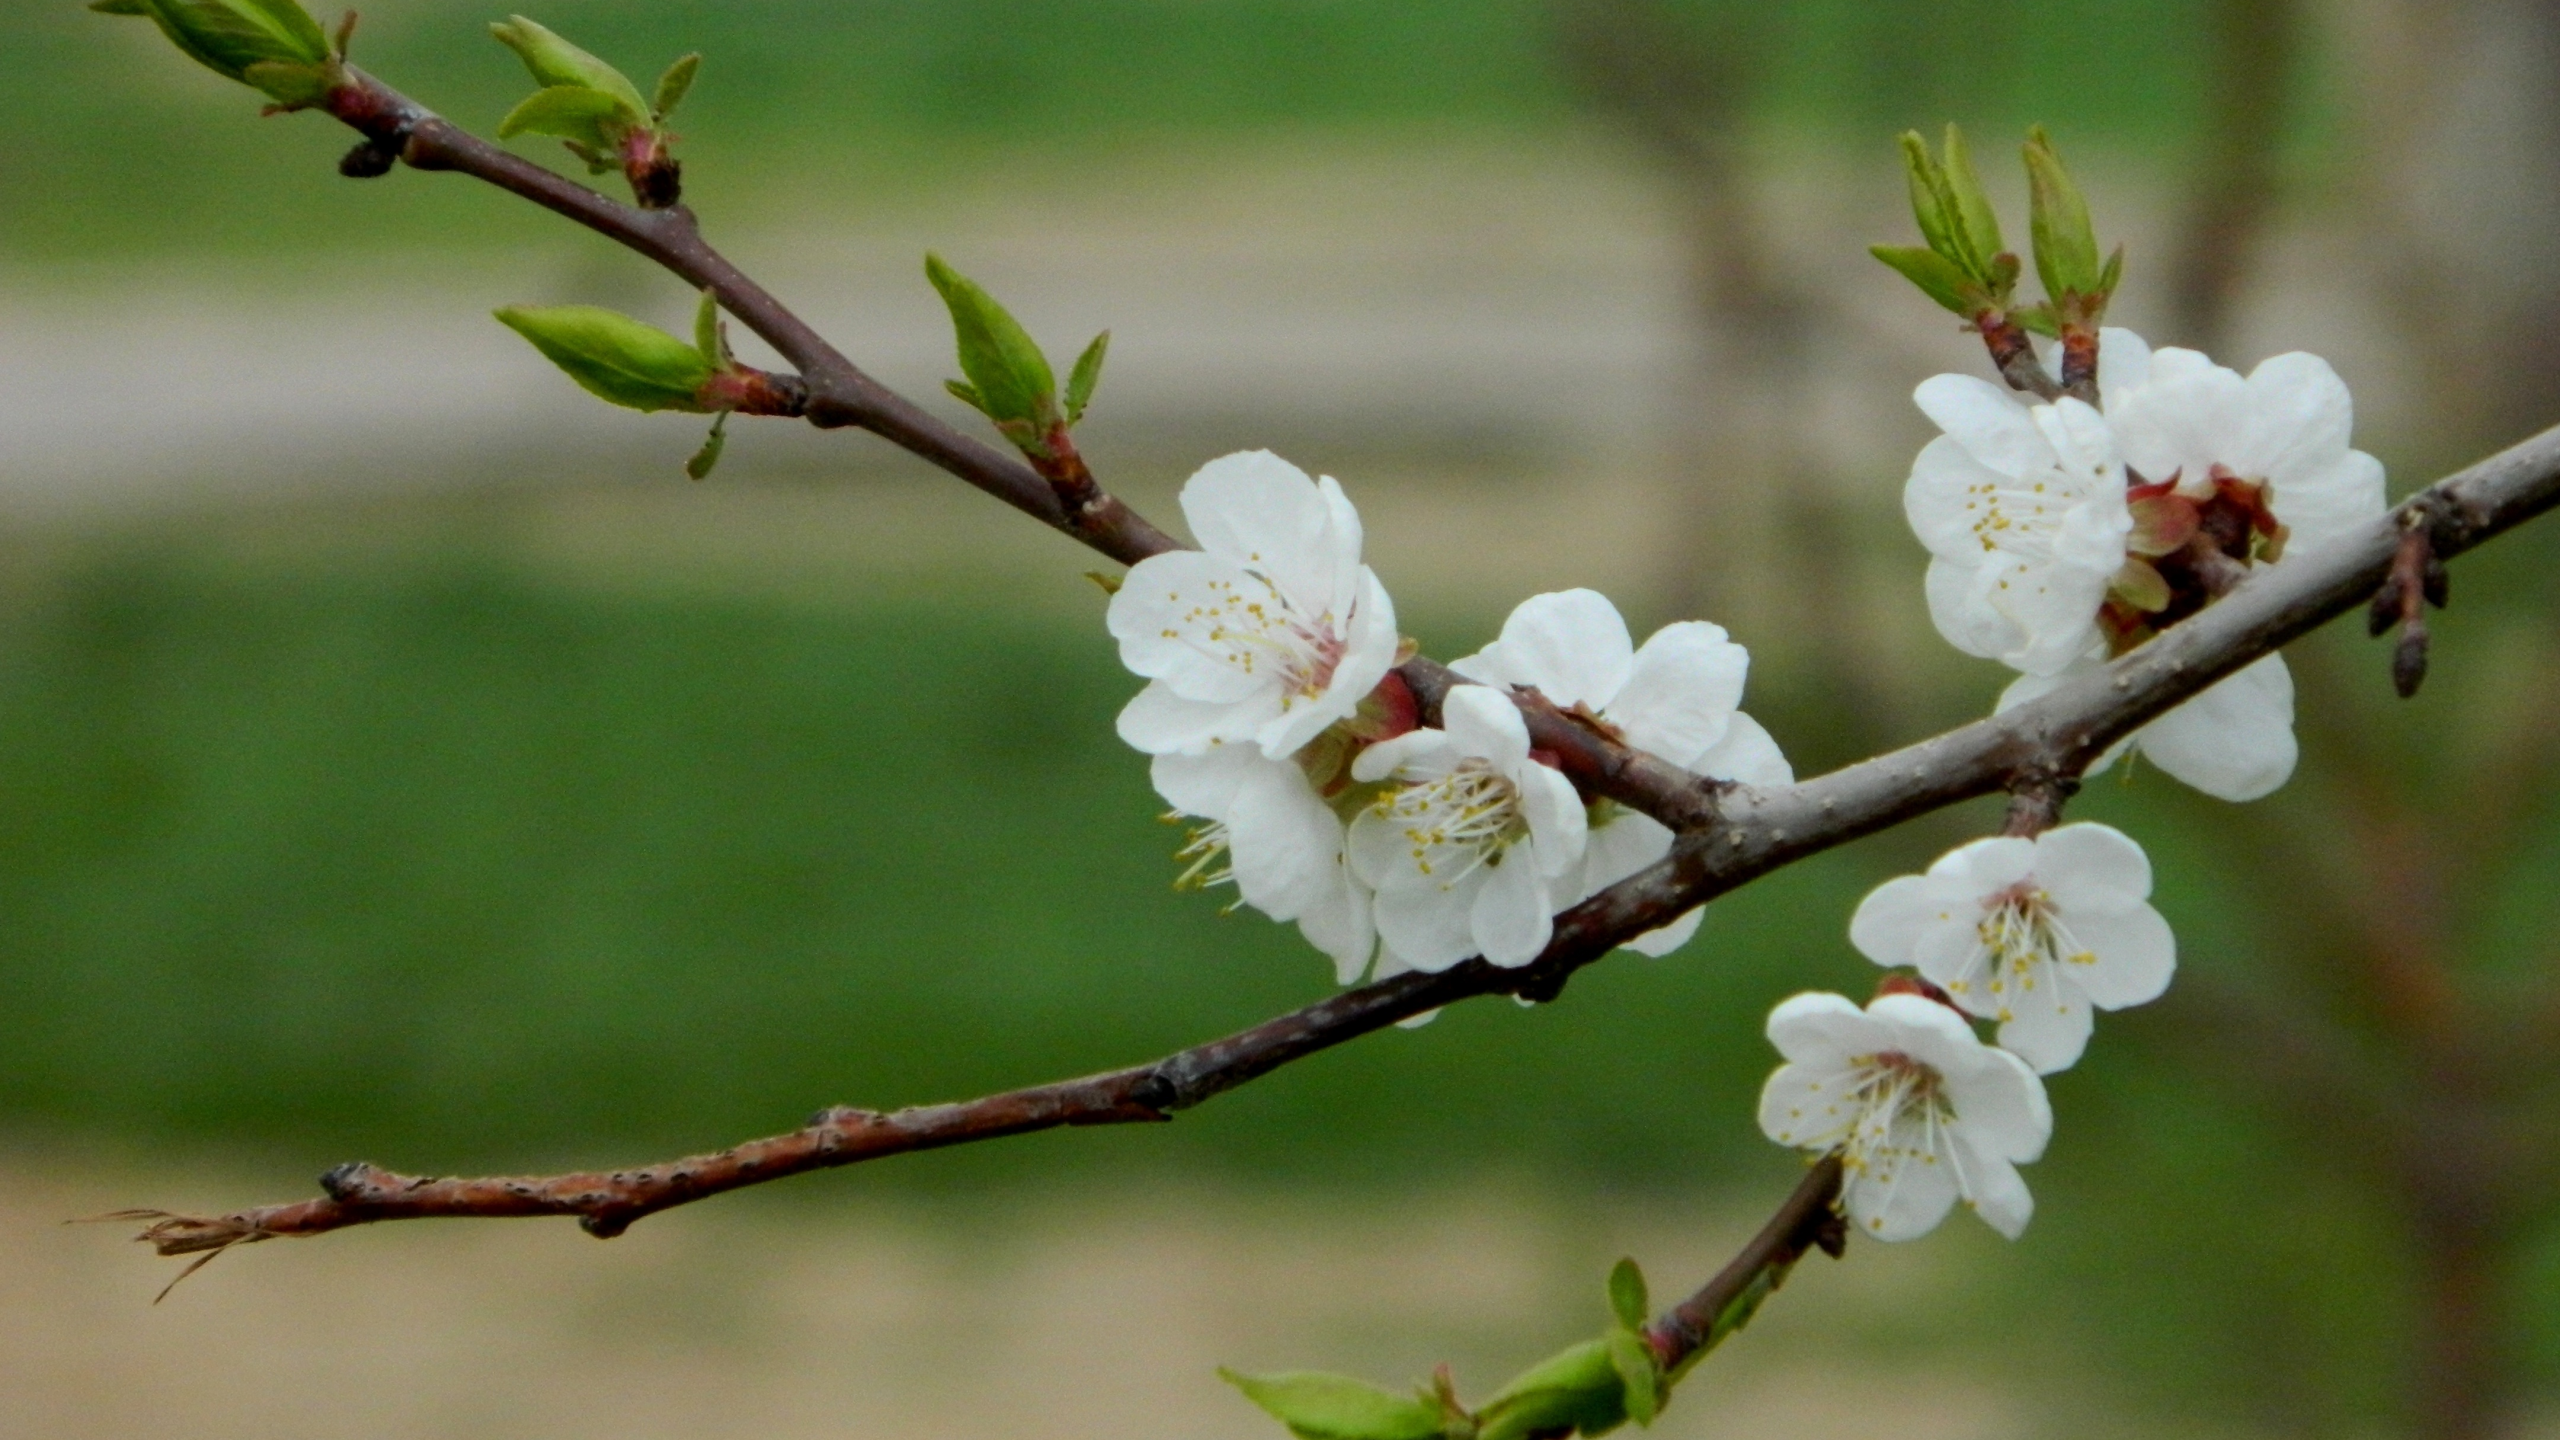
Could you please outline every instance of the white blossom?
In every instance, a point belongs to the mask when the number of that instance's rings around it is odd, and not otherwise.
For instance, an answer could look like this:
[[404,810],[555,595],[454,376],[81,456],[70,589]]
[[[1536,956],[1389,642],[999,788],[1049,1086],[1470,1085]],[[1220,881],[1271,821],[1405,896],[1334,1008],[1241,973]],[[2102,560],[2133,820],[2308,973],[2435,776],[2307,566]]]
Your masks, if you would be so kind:
[[[1497,640],[1477,654],[1452,662],[1451,670],[1489,686],[1532,687],[1560,708],[1580,707],[1617,731],[1629,745],[1701,775],[1756,785],[1791,784],[1792,769],[1766,730],[1738,708],[1748,671],[1748,653],[1715,624],[1693,621],[1666,625],[1637,649],[1620,614],[1607,598],[1587,588],[1534,596],[1514,609]],[[1672,846],[1673,832],[1649,816],[1604,799],[1587,807],[1588,834],[1581,877],[1567,903],[1585,898],[1663,859]],[[1652,955],[1668,954],[1695,934],[1702,910],[1693,909],[1667,925],[1627,941],[1627,947]]]
[[2042,1082],[2015,1054],[1982,1044],[1960,1014],[1933,1000],[1911,993],[1882,994],[1863,1009],[1838,994],[1806,993],[1783,1002],[1770,1014],[1766,1033],[1787,1061],[1768,1079],[1760,1103],[1761,1128],[1777,1144],[1841,1154],[1844,1170],[1843,1206],[1857,1229],[1883,1240],[1903,1240],[1927,1233],[1960,1198],[2003,1236],[2016,1239],[2031,1218],[2033,1199],[2014,1166],[2039,1158],[2051,1134],[2052,1118]]
[[[2088,774],[2102,773],[2127,751],[2137,751],[2168,774],[2202,792],[2227,801],[2244,802],[2270,794],[2287,782],[2299,759],[2294,727],[2294,686],[2282,656],[2268,654],[2151,722],[2089,766]],[[2104,667],[2105,656],[2092,653],[2054,676],[2024,676],[2003,690],[1994,713],[2003,713]]]
[[1387,953],[1379,967],[1439,971],[1473,954],[1507,967],[1527,964],[1547,946],[1556,912],[1577,899],[1587,835],[1584,806],[1568,779],[1531,756],[1526,724],[1509,698],[1480,684],[1452,686],[1442,701],[1443,729],[1416,730],[1362,751],[1351,771],[1358,782],[1390,784],[1350,825],[1348,853],[1354,875],[1375,891],[1374,918]]
[[1192,884],[1234,883],[1244,903],[1279,921],[1295,921],[1306,940],[1333,959],[1339,983],[1350,984],[1366,973],[1376,946],[1369,889],[1352,874],[1345,855],[1346,825],[1296,760],[1272,760],[1252,746],[1222,746],[1202,756],[1158,755],[1150,768],[1155,788],[1178,813],[1204,822],[1181,855],[1192,864],[1184,879]]
[[2097,410],[2073,398],[2029,407],[2006,390],[1974,377],[1948,374],[1921,383],[1914,401],[1944,431],[1915,458],[1904,496],[1907,519],[1932,556],[1925,585],[1932,619],[1949,642],[1969,654],[1997,659],[2031,675],[2056,672],[2099,641],[2098,611],[2124,559],[2131,522],[2123,470],[2110,429]]
[[1118,732],[1134,748],[1155,755],[1199,755],[1227,743],[1251,743],[1273,760],[1293,754],[1332,724],[1351,715],[1392,666],[1399,641],[1391,602],[1376,576],[1361,561],[1362,532],[1358,516],[1331,476],[1317,480],[1266,450],[1212,460],[1185,483],[1180,502],[1200,549],[1153,556],[1133,567],[1109,605],[1108,624],[1128,668],[1151,681],[1119,715]]
[[1854,946],[1880,966],[1913,966],[1967,1012],[1999,1021],[1998,1043],[2047,1075],[2068,1068],[2082,1055],[2092,1027],[2092,1008],[2117,1009],[2148,1002],[2164,991],[2174,971],[2174,939],[2167,923],[2148,902],[2153,880],[2148,859],[2135,841],[2106,825],[2084,822],[2057,827],[2033,838],[2002,836],[1973,841],[1944,855],[1923,875],[1898,877],[1866,896],[1850,923]]

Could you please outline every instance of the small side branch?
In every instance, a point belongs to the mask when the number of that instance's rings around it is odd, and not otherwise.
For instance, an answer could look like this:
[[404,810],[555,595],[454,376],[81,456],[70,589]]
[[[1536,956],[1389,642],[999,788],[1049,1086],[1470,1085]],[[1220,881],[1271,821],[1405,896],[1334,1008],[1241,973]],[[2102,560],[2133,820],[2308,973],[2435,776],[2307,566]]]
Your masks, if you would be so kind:
[[1980,335],[1997,370],[2011,388],[2050,402],[2066,394],[2036,355],[2028,332],[2006,315],[1997,311],[1986,311],[1976,317],[1972,326]]
[[2396,692],[2404,699],[2414,698],[2427,674],[2430,638],[2424,612],[2428,604],[2442,609],[2449,601],[2449,572],[2437,554],[2434,540],[2435,506],[2419,498],[2401,511],[2402,528],[2389,576],[2375,593],[2368,609],[2368,632],[2377,638],[2397,624],[2400,634],[2394,649],[2391,671]]
[[1798,1260],[1815,1248],[1836,1258],[1844,1253],[1848,1230],[1836,1207],[1843,1179],[1842,1159],[1835,1152],[1818,1161],[1754,1239],[1693,1296],[1655,1319],[1642,1333],[1665,1373],[1675,1375],[1741,1323],[1762,1297],[1778,1287]]

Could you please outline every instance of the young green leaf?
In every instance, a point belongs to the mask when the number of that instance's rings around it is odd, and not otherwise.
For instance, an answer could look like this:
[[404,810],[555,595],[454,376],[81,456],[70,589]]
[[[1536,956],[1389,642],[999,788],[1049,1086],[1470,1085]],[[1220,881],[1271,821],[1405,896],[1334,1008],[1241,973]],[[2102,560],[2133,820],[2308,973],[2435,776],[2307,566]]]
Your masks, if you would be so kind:
[[688,93],[699,69],[702,58],[699,53],[692,53],[679,58],[662,74],[655,86],[651,112],[656,120],[662,121],[672,114]]
[[620,100],[604,92],[584,86],[558,85],[537,90],[502,119],[495,133],[502,141],[526,132],[557,137],[600,150],[616,146],[630,123]]
[[1106,330],[1098,335],[1080,355],[1071,370],[1064,398],[1065,421],[1071,427],[1079,422],[1098,384],[1109,345],[1110,332]]
[[1633,1330],[1621,1329],[1611,1332],[1607,1338],[1611,1363],[1620,1381],[1624,1411],[1638,1426],[1649,1427],[1658,1415],[1661,1401],[1660,1370],[1652,1348]]
[[1971,320],[1988,298],[1953,262],[1931,250],[1920,247],[1871,246],[1869,253],[1907,278],[1943,308]]
[[1608,1279],[1608,1293],[1612,1311],[1622,1327],[1630,1331],[1640,1331],[1651,1317],[1646,1282],[1636,1262],[1629,1256],[1620,1260],[1613,1268]]
[[698,481],[706,478],[716,466],[725,448],[725,428],[731,412],[723,411],[717,417],[701,448],[686,462],[685,471],[689,478]]
[[[1040,350],[1014,318],[981,287],[952,269],[936,255],[927,255],[926,274],[945,300],[954,325],[959,364],[977,397],[975,404],[1001,427],[1011,426],[1027,432],[1033,443],[1060,421],[1054,375]],[[1025,435],[1009,430],[1020,443]]]
[[982,414],[986,413],[986,404],[983,398],[974,387],[961,380],[946,380],[943,385],[948,393]]
[[1958,126],[1951,121],[1946,127],[1942,168],[1951,205],[1951,228],[1959,233],[1965,253],[1965,266],[1972,276],[1987,283],[1993,280],[1993,260],[2003,249],[1998,220],[1971,161]]
[[1907,131],[1899,138],[1906,164],[1908,186],[1915,219],[1929,250],[1951,259],[1954,246],[1950,208],[1943,175],[1929,153],[1926,141],[1915,131]]
[[104,14],[148,17],[187,56],[231,79],[254,84],[247,73],[250,67],[267,63],[326,68],[333,60],[329,42],[316,21],[292,0],[113,0],[90,7]]
[[2037,269],[2049,299],[2060,301],[2068,294],[2088,295],[2098,291],[2101,272],[2096,241],[2085,202],[2041,126],[2031,128],[2024,154],[2030,184],[2031,232]]
[[716,369],[726,366],[730,358],[720,322],[718,303],[713,292],[707,289],[702,292],[696,313],[694,331],[696,348],[710,365]]
[[1291,1372],[1261,1376],[1244,1375],[1221,1367],[1217,1373],[1303,1440],[1441,1440],[1444,1422],[1438,1407],[1352,1378],[1318,1372]]
[[585,389],[610,403],[643,411],[680,410],[699,412],[709,409],[695,397],[714,372],[697,347],[654,327],[597,306],[574,305],[553,307],[508,307],[495,312],[496,318],[518,332]]
[[1573,1345],[1515,1377],[1480,1408],[1478,1440],[1524,1440],[1531,1435],[1572,1427],[1587,1436],[1601,1435],[1626,1419],[1624,1389],[1606,1339],[1594,1339]]
[[536,81],[545,87],[578,86],[605,92],[620,102],[634,124],[646,124],[648,109],[636,88],[619,70],[534,21],[520,15],[490,26],[493,36],[516,52]]
[[2110,254],[2101,271],[2095,292],[2101,299],[2111,298],[2120,284],[2124,257],[2124,246],[2120,243]]

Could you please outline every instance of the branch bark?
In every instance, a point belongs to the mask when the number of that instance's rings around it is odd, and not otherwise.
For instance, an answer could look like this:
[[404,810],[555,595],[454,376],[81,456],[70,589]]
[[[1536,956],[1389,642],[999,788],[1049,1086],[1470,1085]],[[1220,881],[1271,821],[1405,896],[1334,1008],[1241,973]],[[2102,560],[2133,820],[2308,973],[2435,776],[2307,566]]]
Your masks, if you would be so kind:
[[[885,1113],[831,1108],[798,1130],[714,1152],[623,1171],[475,1179],[408,1177],[365,1164],[339,1166],[322,1179],[325,1197],[199,1218],[152,1212],[142,1237],[167,1255],[214,1255],[234,1245],[394,1219],[574,1215],[591,1234],[614,1236],[645,1215],[735,1188],[840,1165],[1062,1126],[1157,1121],[1312,1053],[1456,1001],[1497,993],[1544,1001],[1614,946],[1774,869],[1937,808],[2006,789],[2052,795],[2117,740],[2230,673],[2368,599],[2388,574],[2404,527],[2398,511],[2326,550],[2252,577],[2219,602],[2094,674],[2013,711],[1801,784],[1762,790],[1710,781],[1609,740],[1528,691],[1517,695],[1534,736],[1580,784],[1653,814],[1682,833],[1668,858],[1559,915],[1552,944],[1531,965],[1509,970],[1472,959],[1440,974],[1405,974],[1360,987],[1222,1039],[1134,1067],[970,1100]],[[800,367],[813,423],[870,429],[1114,559],[1134,563],[1178,543],[1099,490],[1072,510],[1029,464],[961,434],[876,383],[704,242],[688,210],[628,207],[469,136],[359,72],[328,100],[329,111],[414,167],[469,172],[622,242],[703,289]],[[2429,507],[2436,556],[2449,558],[2560,502],[2560,427],[2449,477],[2402,507]],[[1440,665],[1417,659],[1403,673],[1429,712],[1456,679]]]

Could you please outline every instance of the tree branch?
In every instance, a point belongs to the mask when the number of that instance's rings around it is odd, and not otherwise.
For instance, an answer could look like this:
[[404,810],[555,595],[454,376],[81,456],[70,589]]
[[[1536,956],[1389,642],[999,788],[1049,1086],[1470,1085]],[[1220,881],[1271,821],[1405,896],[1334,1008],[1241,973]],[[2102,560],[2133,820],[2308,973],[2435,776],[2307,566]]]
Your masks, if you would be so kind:
[[[159,1215],[141,1237],[171,1256],[391,1219],[575,1215],[591,1233],[610,1237],[645,1215],[731,1189],[866,1160],[1063,1126],[1161,1120],[1305,1056],[1457,1001],[1497,993],[1552,1000],[1575,972],[1629,939],[1772,870],[1931,810],[2019,785],[2029,791],[2081,770],[2111,744],[2209,685],[2365,601],[2392,563],[2402,525],[2396,512],[2324,550],[2254,576],[2224,599],[2092,675],[2012,711],[1797,785],[1764,789],[1727,785],[1703,791],[1710,823],[1683,834],[1666,859],[1562,913],[1548,949],[1531,965],[1509,970],[1472,959],[1440,974],[1403,974],[1342,993],[1239,1033],[1139,1066],[973,1100],[890,1112],[830,1109],[801,1130],[717,1152],[626,1171],[499,1179],[415,1179],[365,1165],[341,1166],[322,1180],[328,1197],[204,1218]],[[2405,504],[2436,506],[2438,555],[2458,554],[2560,502],[2560,426],[2445,479]]]
[[[1723,1336],[1718,1326],[1739,1302],[1744,1302],[1767,1275],[1762,1295],[1775,1288],[1807,1250],[1819,1248],[1836,1257],[1843,1253],[1847,1231],[1835,1207],[1843,1179],[1843,1160],[1836,1151],[1819,1159],[1760,1232],[1698,1292],[1648,1325],[1643,1333],[1665,1374],[1675,1375]],[[1727,1332],[1747,1316],[1747,1312],[1722,1328]]]

